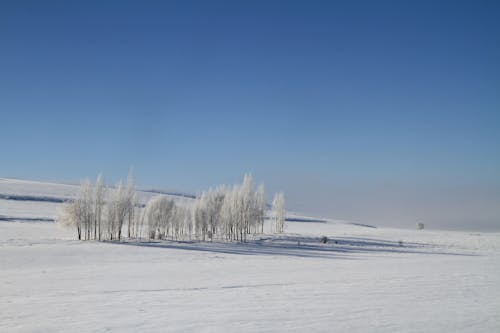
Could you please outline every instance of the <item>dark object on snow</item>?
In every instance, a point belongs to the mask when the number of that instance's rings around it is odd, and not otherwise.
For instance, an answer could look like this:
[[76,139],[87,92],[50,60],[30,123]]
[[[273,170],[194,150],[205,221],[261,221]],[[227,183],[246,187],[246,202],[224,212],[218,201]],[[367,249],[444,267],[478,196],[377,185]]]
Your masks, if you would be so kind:
[[397,243],[399,243],[399,246],[403,246],[403,241],[401,240]]
[[324,244],[328,243],[328,237],[324,236],[322,236],[320,240],[320,243]]

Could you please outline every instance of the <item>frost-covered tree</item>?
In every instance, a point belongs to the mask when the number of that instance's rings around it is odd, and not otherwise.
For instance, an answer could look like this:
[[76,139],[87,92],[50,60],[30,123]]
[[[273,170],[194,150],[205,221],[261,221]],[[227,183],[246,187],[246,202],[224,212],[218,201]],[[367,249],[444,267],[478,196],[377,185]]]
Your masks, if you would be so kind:
[[225,193],[220,210],[220,226],[226,238],[232,240],[246,241],[247,234],[256,233],[260,228],[262,231],[262,226],[265,210],[264,189],[261,185],[256,192],[251,175],[245,175],[244,179],[242,184],[235,185],[231,188],[225,188]]
[[284,194],[281,192],[277,193],[276,193],[273,201],[272,208],[273,230],[274,232],[281,233],[284,231],[285,227],[285,201]]
[[92,184],[87,179],[81,183],[80,189],[76,197],[73,201],[64,204],[62,211],[58,218],[58,223],[65,226],[74,227],[77,232],[78,240],[87,239],[91,239],[94,219],[94,200]]
[[99,175],[96,182],[95,187],[91,182],[87,180],[82,181],[79,191],[74,200],[64,204],[63,208],[57,219],[62,225],[75,227],[79,240],[85,240],[96,239],[100,240],[111,239],[116,239],[120,240],[122,237],[122,227],[127,220],[130,228],[134,222],[136,202],[137,197],[133,183],[130,177],[125,190],[120,182],[116,189],[110,192],[106,202],[106,195],[107,191],[101,174]]
[[[194,201],[174,202],[169,196],[159,195],[151,198],[144,209],[140,208],[133,178],[130,173],[125,186],[120,181],[114,189],[106,189],[102,176],[98,176],[95,186],[89,181],[83,181],[75,200],[64,205],[58,220],[62,225],[74,227],[79,239],[122,240],[124,230],[128,238],[141,237],[145,234],[151,239],[163,239],[169,237],[173,239],[190,238],[194,235],[201,240],[216,238],[245,242],[249,234],[263,232],[265,212],[266,208],[264,186],[255,187],[252,176],[248,174],[244,176],[243,182],[230,187],[222,186],[203,192]],[[274,199],[272,218],[274,232],[284,232],[284,196],[280,192]]]
[[74,201],[65,203],[62,208],[57,218],[57,224],[67,227],[76,229],[78,241],[82,239],[82,220],[83,222],[81,206],[79,201],[75,200]]
[[246,174],[244,178],[243,182],[240,188],[239,199],[240,200],[239,204],[241,216],[241,225],[239,229],[240,235],[240,240],[246,240],[246,235],[250,233],[251,227],[255,225],[257,221],[255,217],[254,210],[255,206],[254,201],[255,197],[254,193],[255,193],[252,175]]
[[192,230],[191,225],[191,212],[189,208],[182,206],[178,205],[174,205],[172,212],[172,217],[171,221],[172,229],[171,227],[172,233],[172,237],[177,240],[187,236],[189,237]]
[[124,204],[126,211],[128,226],[127,230],[128,230],[127,236],[130,238],[132,233],[134,230],[134,225],[136,222],[136,217],[137,195],[135,189],[134,181],[133,176],[131,171],[127,180],[126,194],[125,192]]
[[83,219],[82,223],[83,235],[87,241],[88,240],[91,239],[93,222],[94,222],[94,211],[93,207],[94,203],[93,194],[93,187],[91,182],[88,179],[82,182],[81,187],[79,199],[82,211],[82,215]]
[[109,239],[113,240],[114,239],[121,240],[122,236],[123,228],[126,222],[128,223],[128,230],[130,234],[135,215],[136,197],[136,193],[132,177],[130,176],[127,181],[126,187],[124,187],[121,180],[118,183],[115,190],[110,193],[109,200],[107,205],[108,217],[107,221],[108,227],[108,233]]
[[169,235],[171,228],[171,223],[173,216],[174,201],[164,195],[158,195],[160,196],[153,197],[148,203],[146,207],[146,215],[148,231],[148,235],[150,239],[156,238],[161,239],[166,237]]
[[102,232],[102,219],[103,209],[105,202],[106,189],[104,185],[102,174],[99,174],[96,183],[95,189],[94,218],[94,239],[101,240]]
[[237,193],[237,187],[233,185],[233,188],[226,191],[222,206],[221,207],[220,217],[221,219],[221,228],[227,240],[235,239],[235,233],[236,225],[238,224],[237,203],[236,197]]
[[255,194],[255,209],[254,207],[256,223],[261,226],[260,227],[260,233],[264,233],[265,208],[266,203],[265,202],[265,194],[264,185],[260,184]]
[[223,187],[219,187],[202,193],[194,206],[194,223],[197,234],[204,238],[209,233],[211,238],[220,231],[217,230],[221,227],[221,210],[226,194],[226,189]]
[[115,190],[112,194],[110,200],[108,209],[112,210],[110,217],[112,217],[110,232],[110,239],[116,239],[120,240],[123,226],[127,213],[128,208],[126,201],[126,193],[121,180],[120,180]]
[[201,237],[204,241],[207,234],[209,225],[208,223],[209,219],[208,212],[207,201],[203,195],[202,195],[195,204],[194,209],[193,218],[194,216],[194,223],[195,231],[196,235]]

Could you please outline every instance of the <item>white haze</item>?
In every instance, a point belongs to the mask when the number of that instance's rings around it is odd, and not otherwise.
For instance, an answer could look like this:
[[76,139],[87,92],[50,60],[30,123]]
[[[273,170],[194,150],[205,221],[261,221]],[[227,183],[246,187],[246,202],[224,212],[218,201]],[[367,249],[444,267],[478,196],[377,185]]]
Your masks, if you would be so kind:
[[308,214],[314,213],[331,218],[350,220],[355,222],[385,226],[408,228],[413,228],[417,222],[425,223],[426,228],[458,230],[500,230],[500,185],[426,186],[417,186],[388,184],[357,186],[323,184],[317,183],[302,183],[285,187],[289,208]]

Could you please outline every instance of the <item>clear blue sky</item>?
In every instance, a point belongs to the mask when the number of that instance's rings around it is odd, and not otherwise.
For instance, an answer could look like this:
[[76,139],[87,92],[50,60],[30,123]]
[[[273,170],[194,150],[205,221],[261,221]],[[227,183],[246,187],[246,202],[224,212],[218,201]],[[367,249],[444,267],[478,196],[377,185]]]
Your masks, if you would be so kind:
[[193,192],[215,184],[236,182],[249,171],[271,191],[285,190],[290,208],[310,213],[371,223],[409,226],[419,219],[444,227],[500,227],[500,2],[494,1],[68,1],[5,1],[0,4],[0,176],[74,182],[102,171],[111,183],[126,175],[133,165],[138,183],[146,187],[166,188]]

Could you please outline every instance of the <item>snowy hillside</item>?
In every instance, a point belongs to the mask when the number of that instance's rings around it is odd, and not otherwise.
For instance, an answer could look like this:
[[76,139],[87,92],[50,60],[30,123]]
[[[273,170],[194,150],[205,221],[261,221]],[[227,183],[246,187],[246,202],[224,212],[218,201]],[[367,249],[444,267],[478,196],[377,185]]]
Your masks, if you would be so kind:
[[[79,189],[79,185],[43,182],[27,180],[0,178],[0,221],[54,221],[62,204],[67,201],[74,199],[77,194]],[[139,198],[139,204],[144,205],[151,198],[157,195],[165,195],[180,204],[187,202],[191,202],[195,196],[184,193],[174,193],[158,190],[138,190]],[[351,224],[350,222],[333,220],[329,219],[304,216],[295,212],[287,211],[287,221],[294,222],[342,223]]]
[[[53,221],[57,215],[59,209],[64,202],[75,198],[79,189],[79,185],[75,185],[43,182],[27,180],[0,178],[0,220],[19,221],[30,221],[38,219],[42,221]],[[166,195],[178,202],[189,201],[193,199],[189,195],[180,193],[170,194],[166,192],[154,191],[138,191],[140,204],[144,204],[152,197],[159,194]]]
[[[76,241],[73,230],[59,228],[53,221],[62,202],[75,197],[77,186],[7,179],[0,180],[0,332],[277,332],[498,332],[500,326],[500,234],[373,228],[288,214],[286,233],[260,235],[243,244],[238,242],[164,241],[129,240],[122,242]],[[141,203],[156,194],[149,192],[141,192]],[[322,236],[330,238],[327,244],[319,243]],[[177,200],[193,200],[182,196],[172,196]]]

